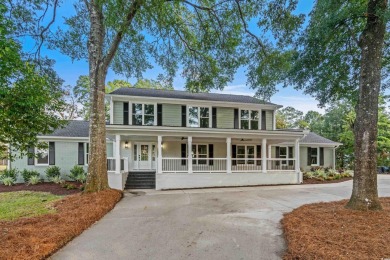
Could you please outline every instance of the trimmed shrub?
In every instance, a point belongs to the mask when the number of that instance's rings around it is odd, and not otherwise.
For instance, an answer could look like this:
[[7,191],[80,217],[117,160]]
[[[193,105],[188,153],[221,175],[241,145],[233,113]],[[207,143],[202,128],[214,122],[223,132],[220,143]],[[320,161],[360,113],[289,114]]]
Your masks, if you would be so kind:
[[40,174],[41,173],[37,172],[38,171],[24,169],[21,173],[21,174],[23,178],[25,183],[28,183],[31,177],[36,176],[39,180]]
[[61,169],[57,166],[50,166],[52,167],[48,167],[45,171],[45,173],[49,181],[52,181],[53,178],[61,175],[60,170]]
[[69,177],[73,180],[77,181],[81,183],[84,183],[86,180],[87,173],[82,166],[76,165],[70,170],[70,172]]
[[40,180],[39,176],[36,176],[34,175],[30,177],[28,181],[28,185],[35,185],[39,183],[40,181]]
[[10,178],[14,181],[12,182],[15,183],[17,179],[19,173],[17,169],[13,168],[15,169],[6,169],[0,172],[0,181],[2,181],[6,178]]
[[13,178],[11,177],[6,177],[1,180],[2,181],[4,185],[9,186],[15,185],[14,184],[15,182]]
[[54,183],[59,184],[64,183],[64,180],[60,177],[62,176],[56,176],[54,177],[53,177],[51,181]]

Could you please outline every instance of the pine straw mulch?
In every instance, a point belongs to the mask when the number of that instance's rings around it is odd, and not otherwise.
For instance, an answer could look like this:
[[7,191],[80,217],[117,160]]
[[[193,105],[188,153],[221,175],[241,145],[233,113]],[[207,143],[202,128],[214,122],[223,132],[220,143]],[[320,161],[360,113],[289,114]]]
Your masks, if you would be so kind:
[[4,221],[0,221],[0,259],[42,259],[48,257],[101,218],[112,209],[115,205],[122,197],[122,192],[117,190],[108,190],[100,192],[87,194],[76,194],[67,196],[53,204],[57,212],[53,214],[49,214],[31,218],[25,218],[10,222]]
[[68,182],[70,181],[66,182],[73,185],[77,188],[75,189],[69,189],[63,188],[60,184],[56,184],[51,182],[47,182],[39,183],[35,185],[27,185],[23,183],[17,184],[10,186],[0,185],[0,193],[3,192],[25,191],[30,191],[47,192],[51,193],[55,195],[68,195],[78,193],[82,191],[79,188],[80,184],[75,182]]
[[283,227],[288,246],[284,259],[383,259],[390,258],[390,197],[380,199],[384,210],[374,212],[349,210],[344,208],[348,200],[335,202],[310,204],[302,206],[285,215],[281,222]]
[[338,183],[351,180],[354,178],[350,177],[346,177],[336,180],[320,180],[312,178],[313,179],[305,179],[303,180],[303,184],[325,184],[334,183]]

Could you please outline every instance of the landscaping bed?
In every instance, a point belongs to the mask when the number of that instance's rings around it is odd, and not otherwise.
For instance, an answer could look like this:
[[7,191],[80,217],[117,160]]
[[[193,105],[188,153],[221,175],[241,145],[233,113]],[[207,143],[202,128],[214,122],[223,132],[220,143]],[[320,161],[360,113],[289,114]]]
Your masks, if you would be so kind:
[[311,179],[305,179],[303,180],[303,184],[322,184],[337,183],[351,180],[354,178],[350,177],[345,177],[340,179],[334,180],[327,180]]
[[284,259],[381,259],[390,258],[390,198],[381,198],[380,200],[384,209],[381,211],[356,211],[343,208],[347,202],[346,200],[336,202],[311,204],[300,207],[285,215],[282,221],[284,232],[288,247]]
[[87,194],[74,194],[52,202],[50,207],[51,213],[34,217],[22,218],[12,221],[0,221],[0,245],[1,259],[42,259],[48,257],[75,237],[82,233],[86,229],[101,218],[112,209],[122,196],[122,192],[117,190],[108,190],[100,192]]
[[33,185],[27,185],[23,183],[10,186],[0,185],[0,193],[4,192],[25,191],[50,192],[49,193],[56,195],[68,195],[78,193],[82,192],[80,188],[79,190],[80,183],[74,182],[66,182],[70,184],[77,188],[73,189],[68,189],[61,186],[61,184],[58,184],[50,182],[43,182]]

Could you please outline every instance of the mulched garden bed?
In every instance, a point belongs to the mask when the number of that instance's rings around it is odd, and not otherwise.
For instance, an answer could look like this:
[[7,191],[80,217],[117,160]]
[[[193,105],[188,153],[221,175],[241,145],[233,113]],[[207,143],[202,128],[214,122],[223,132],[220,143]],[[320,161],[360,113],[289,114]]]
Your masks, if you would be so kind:
[[348,178],[344,178],[336,180],[326,180],[310,179],[305,179],[303,180],[303,184],[320,184],[337,183],[351,180],[354,178],[350,177],[346,177]]
[[[4,192],[23,191],[32,191],[47,192],[51,193],[55,195],[68,195],[78,193],[82,192],[81,191],[80,189],[68,189],[64,188],[59,184],[52,183],[46,182],[48,183],[39,183],[35,185],[18,184],[11,186],[0,185],[0,192]],[[80,185],[79,183],[73,182],[66,182],[72,184],[77,187],[81,186]]]
[[101,192],[86,194],[76,194],[67,196],[53,204],[57,212],[52,214],[48,214],[37,217],[20,219],[15,221],[0,221],[0,259],[41,259],[46,258],[52,254],[82,232],[109,212],[122,197],[122,192],[117,190],[107,190]]
[[285,215],[282,221],[284,231],[288,246],[284,259],[383,259],[390,258],[390,198],[380,198],[383,207],[383,211],[356,211],[343,208],[347,204],[347,200],[335,202],[310,204],[300,207]]

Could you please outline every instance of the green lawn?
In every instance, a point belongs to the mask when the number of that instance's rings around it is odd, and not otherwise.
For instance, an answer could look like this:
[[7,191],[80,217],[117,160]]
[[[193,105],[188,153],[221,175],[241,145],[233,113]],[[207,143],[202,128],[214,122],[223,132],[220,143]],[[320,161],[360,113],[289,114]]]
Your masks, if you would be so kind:
[[0,221],[8,221],[15,220],[19,218],[37,216],[49,213],[52,213],[56,211],[51,207],[52,202],[60,199],[63,197],[44,192],[20,191],[18,192],[10,192],[0,193]]

